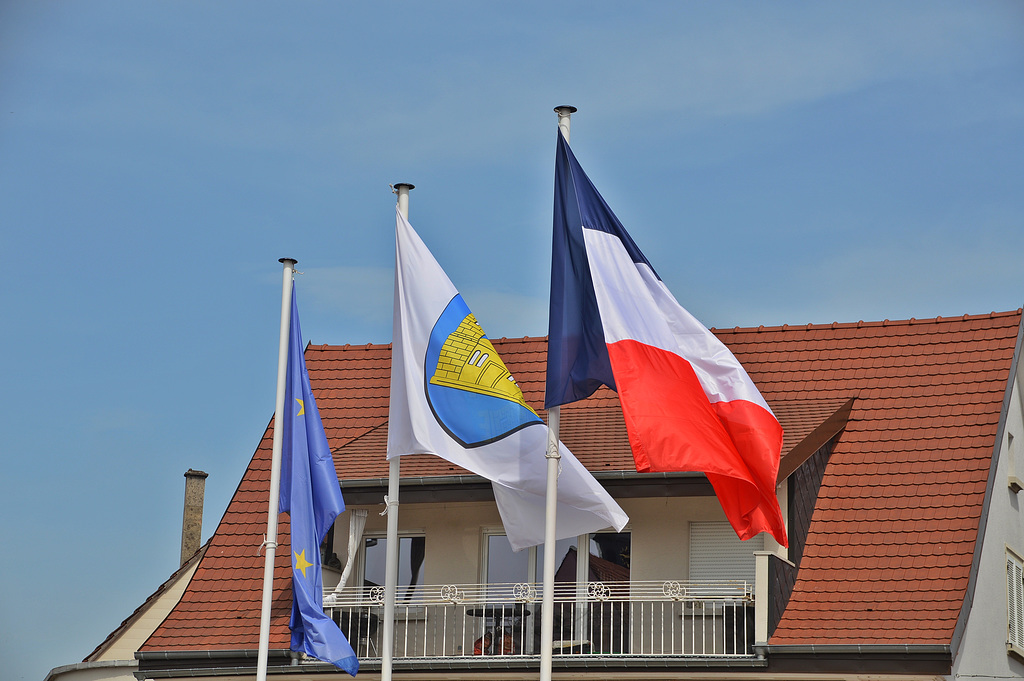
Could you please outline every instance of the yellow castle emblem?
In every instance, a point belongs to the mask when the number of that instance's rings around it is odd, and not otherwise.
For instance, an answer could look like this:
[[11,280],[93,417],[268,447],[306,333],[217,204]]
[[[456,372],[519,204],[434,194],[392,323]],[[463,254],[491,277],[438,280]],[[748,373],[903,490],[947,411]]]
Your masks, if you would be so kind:
[[471,312],[446,339],[442,346],[434,373],[430,380],[431,384],[473,392],[515,402],[536,414],[523,398],[523,393]]

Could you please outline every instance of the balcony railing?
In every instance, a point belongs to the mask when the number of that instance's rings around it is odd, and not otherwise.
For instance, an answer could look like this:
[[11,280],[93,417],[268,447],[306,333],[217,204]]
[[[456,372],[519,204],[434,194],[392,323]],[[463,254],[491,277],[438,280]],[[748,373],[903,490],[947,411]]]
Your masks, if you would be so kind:
[[[554,655],[593,656],[712,658],[749,657],[754,637],[754,586],[748,582],[632,582],[556,584],[554,603]],[[395,612],[393,658],[518,658],[540,656],[541,584],[425,585],[399,588]],[[341,627],[361,659],[379,658],[382,649],[383,587],[348,590],[325,598],[325,610]]]

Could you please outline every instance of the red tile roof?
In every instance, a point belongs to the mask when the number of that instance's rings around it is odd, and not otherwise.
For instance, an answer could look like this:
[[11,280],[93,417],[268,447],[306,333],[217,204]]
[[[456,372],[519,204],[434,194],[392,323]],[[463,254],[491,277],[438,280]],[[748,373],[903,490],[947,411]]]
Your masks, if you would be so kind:
[[[775,644],[826,643],[948,643],[963,600],[999,416],[1021,315],[1019,311],[961,318],[715,330],[748,370],[787,431],[784,451],[790,451],[852,397],[856,398],[825,474],[792,599],[771,642]],[[272,431],[269,426],[190,584],[177,607],[144,645],[143,651],[251,649],[257,647],[263,558],[256,553],[265,531]],[[390,346],[310,346],[306,350],[307,367],[342,482],[387,477],[385,460]],[[603,389],[586,401],[565,407],[561,438],[592,471],[633,470],[616,394]],[[543,404],[545,338],[494,340],[495,346],[534,406]],[[290,603],[287,549],[277,553],[271,648],[287,648]],[[404,457],[402,477],[441,476],[466,473],[435,456]],[[289,524],[282,516],[279,543],[287,548]]]
[[813,395],[819,398],[857,396],[845,430],[836,445],[823,478],[793,596],[771,641],[772,645],[811,644],[949,643],[965,595],[992,454],[1020,320],[1020,311],[972,317],[746,330],[718,332],[750,372],[770,403],[790,396]]

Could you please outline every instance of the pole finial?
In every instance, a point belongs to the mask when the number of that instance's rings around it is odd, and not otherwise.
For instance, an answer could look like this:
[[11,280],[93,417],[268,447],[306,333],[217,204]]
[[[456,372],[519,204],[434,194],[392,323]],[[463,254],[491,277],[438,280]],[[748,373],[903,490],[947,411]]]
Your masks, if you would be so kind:
[[297,259],[290,258],[284,257],[286,258],[280,258],[279,260],[282,264],[289,265],[289,263],[292,268],[297,263]]
[[558,128],[567,143],[570,137],[570,131],[571,115],[577,111],[577,108],[569,105],[563,105],[554,108],[554,110],[558,117]]
[[397,195],[397,205],[399,210],[407,221],[409,218],[409,192],[416,187],[410,183],[397,183],[391,186],[393,193]]

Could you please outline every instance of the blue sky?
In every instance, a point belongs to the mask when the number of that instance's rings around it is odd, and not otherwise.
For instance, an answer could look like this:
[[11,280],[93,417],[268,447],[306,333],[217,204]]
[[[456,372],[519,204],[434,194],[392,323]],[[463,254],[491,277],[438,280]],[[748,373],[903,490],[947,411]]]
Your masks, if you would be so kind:
[[5,678],[41,680],[51,667],[79,662],[177,567],[185,469],[208,471],[204,539],[213,531],[273,411],[282,256],[296,257],[303,332],[314,344],[390,341],[394,230],[392,182],[412,182],[411,221],[492,337],[545,334],[557,104],[576,105],[571,143],[580,162],[682,304],[711,327],[931,317],[1014,309],[1024,303],[1024,6],[1018,2],[739,3],[647,2],[480,3],[40,2],[0,4],[0,246],[8,274],[0,289],[4,484],[0,564],[0,658]]

